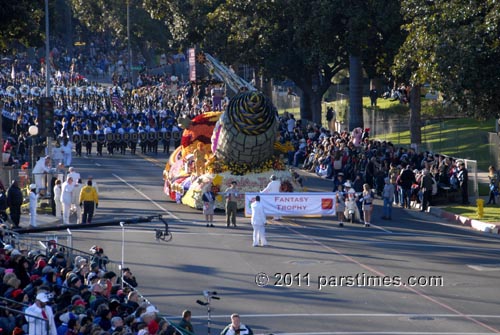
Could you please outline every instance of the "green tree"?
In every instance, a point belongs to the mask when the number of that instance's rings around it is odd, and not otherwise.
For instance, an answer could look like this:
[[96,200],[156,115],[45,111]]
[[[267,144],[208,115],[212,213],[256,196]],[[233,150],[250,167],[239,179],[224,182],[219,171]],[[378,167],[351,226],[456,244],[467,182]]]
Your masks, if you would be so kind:
[[347,0],[343,7],[348,20],[348,30],[347,47],[349,54],[349,70],[350,74],[349,91],[350,98],[349,129],[363,126],[362,98],[363,94],[363,69],[367,73],[370,79],[388,74],[388,70],[399,47],[403,41],[400,26],[402,22],[402,17],[400,13],[400,0]]
[[[408,35],[399,53],[394,69],[403,82],[410,83],[415,91],[421,84],[428,83],[441,92],[446,102],[456,106],[465,113],[478,118],[497,116],[500,105],[500,97],[498,93],[500,86],[500,71],[497,65],[500,60],[500,43],[498,39],[500,32],[500,4],[493,0],[479,1],[440,1],[410,0],[403,2],[403,12],[406,23],[403,27],[407,31]],[[411,109],[411,143],[420,143],[420,111]],[[421,94],[416,94],[415,98],[419,98]],[[413,104],[418,107],[419,103]]]
[[347,64],[347,55],[345,47],[345,20],[340,0],[328,1],[314,0],[310,1],[296,0],[263,0],[257,1],[235,0],[219,1],[183,0],[165,1],[148,1],[148,10],[156,17],[166,22],[174,38],[180,43],[187,41],[201,46],[204,50],[208,50],[227,63],[246,63],[258,69],[265,77],[278,79],[289,78],[294,81],[301,90],[301,117],[321,124],[321,101],[323,95],[331,84],[331,78]]
[[500,62],[500,3],[491,0],[483,1],[453,1],[441,3],[427,4],[433,13],[432,19],[426,20],[424,28],[427,34],[431,35],[436,43],[432,45],[434,52],[433,66],[426,67],[427,75],[431,83],[439,89],[447,99],[458,105],[460,109],[469,115],[479,118],[485,118],[497,116],[500,109],[500,70],[497,66]]
[[149,51],[153,47],[158,50],[166,49],[172,41],[171,36],[163,22],[155,19],[145,10],[141,1],[135,0],[100,0],[90,1],[70,0],[74,14],[78,21],[87,28],[90,33],[102,33],[109,34],[116,39],[126,42],[127,36],[127,5],[130,9],[130,20],[131,46],[135,51],[139,51],[146,60],[150,61],[151,55]]
[[403,29],[407,32],[407,36],[396,57],[393,69],[396,78],[396,82],[410,85],[410,115],[409,119],[410,135],[410,141],[412,145],[420,145],[422,140],[421,131],[421,115],[420,86],[428,81],[429,68],[434,66],[433,62],[435,56],[432,44],[436,42],[435,37],[426,33],[425,22],[432,18],[432,9],[422,0],[410,0],[402,3],[402,12],[405,22]]
[[2,2],[0,9],[0,48],[4,49],[9,47],[16,41],[28,46],[39,46],[43,45],[45,21],[44,2],[39,0],[7,0]]

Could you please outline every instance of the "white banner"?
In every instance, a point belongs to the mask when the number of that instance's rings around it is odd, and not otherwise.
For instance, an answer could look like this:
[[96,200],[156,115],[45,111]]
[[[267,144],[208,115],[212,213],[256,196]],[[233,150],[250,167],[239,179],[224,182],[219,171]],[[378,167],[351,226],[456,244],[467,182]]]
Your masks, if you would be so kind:
[[251,205],[257,195],[260,195],[261,200],[260,200],[263,205],[266,216],[331,216],[336,215],[335,208],[335,193],[320,193],[316,192],[312,193],[299,192],[295,193],[245,193],[245,216],[251,216]]

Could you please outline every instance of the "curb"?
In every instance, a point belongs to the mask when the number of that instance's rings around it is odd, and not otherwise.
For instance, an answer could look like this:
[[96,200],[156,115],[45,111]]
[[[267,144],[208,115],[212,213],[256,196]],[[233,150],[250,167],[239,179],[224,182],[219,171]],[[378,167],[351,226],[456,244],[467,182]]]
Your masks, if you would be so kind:
[[451,222],[459,224],[466,227],[469,227],[477,231],[488,233],[496,234],[500,234],[500,225],[498,224],[488,223],[473,219],[463,216],[445,211],[440,208],[436,207],[429,207],[429,213],[433,215],[438,217],[443,218]]

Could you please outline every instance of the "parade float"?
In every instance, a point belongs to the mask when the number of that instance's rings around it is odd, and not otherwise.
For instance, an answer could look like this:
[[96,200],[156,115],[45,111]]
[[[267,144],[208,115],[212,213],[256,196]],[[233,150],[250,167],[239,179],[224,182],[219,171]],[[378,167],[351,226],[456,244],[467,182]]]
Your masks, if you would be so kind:
[[[260,92],[242,92],[232,98],[224,112],[210,112],[199,115],[191,120],[184,119],[178,120],[183,127],[181,145],[174,150],[166,164],[163,174],[165,192],[172,200],[198,209],[202,208],[202,194],[210,187],[216,194],[215,208],[224,209],[225,205],[223,193],[230,185],[232,181],[236,181],[239,192],[259,192],[268,184],[271,175],[275,175],[281,182],[281,192],[301,191],[301,187],[295,181],[290,170],[287,170],[284,158],[293,148],[290,143],[283,144],[277,140],[279,136],[277,111],[269,100]],[[238,209],[245,208],[243,196],[238,202]]]

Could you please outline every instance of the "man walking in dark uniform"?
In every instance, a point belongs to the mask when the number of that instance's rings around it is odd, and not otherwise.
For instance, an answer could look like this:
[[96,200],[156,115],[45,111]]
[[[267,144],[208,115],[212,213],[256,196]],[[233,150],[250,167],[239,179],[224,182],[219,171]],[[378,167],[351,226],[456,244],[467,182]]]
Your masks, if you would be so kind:
[[23,201],[23,195],[21,190],[18,185],[17,181],[13,180],[7,192],[7,203],[9,207],[10,211],[10,215],[13,223],[14,228],[19,228],[21,212],[21,208]]

